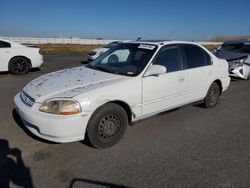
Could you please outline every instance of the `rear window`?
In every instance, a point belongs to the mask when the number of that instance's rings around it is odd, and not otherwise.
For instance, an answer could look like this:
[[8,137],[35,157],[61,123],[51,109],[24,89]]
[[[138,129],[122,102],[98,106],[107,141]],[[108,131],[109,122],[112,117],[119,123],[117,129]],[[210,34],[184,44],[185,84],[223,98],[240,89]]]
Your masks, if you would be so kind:
[[11,46],[11,44],[7,42],[3,41],[0,41],[0,48],[10,48]]

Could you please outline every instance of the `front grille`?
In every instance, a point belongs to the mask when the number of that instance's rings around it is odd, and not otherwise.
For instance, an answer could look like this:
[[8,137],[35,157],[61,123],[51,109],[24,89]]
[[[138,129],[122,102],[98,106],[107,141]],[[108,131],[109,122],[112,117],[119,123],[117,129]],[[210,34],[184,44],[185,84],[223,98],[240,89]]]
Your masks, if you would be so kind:
[[91,56],[97,55],[95,54],[98,52],[93,51],[90,51],[88,55]]
[[35,102],[35,99],[29,96],[26,92],[22,91],[20,95],[20,97],[22,100],[26,105],[31,107]]

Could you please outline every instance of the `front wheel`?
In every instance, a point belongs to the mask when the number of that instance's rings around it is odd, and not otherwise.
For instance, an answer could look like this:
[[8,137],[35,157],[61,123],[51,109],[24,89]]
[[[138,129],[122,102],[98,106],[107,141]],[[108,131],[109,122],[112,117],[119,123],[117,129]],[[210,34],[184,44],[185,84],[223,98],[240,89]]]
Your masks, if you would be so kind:
[[29,59],[27,59],[23,57],[15,57],[17,58],[13,58],[9,63],[9,71],[13,74],[18,75],[27,74],[25,73],[29,72],[30,68],[30,64],[28,60]]
[[88,124],[87,129],[87,137],[89,141],[94,147],[99,148],[105,148],[110,147],[114,145],[118,142],[120,141],[124,134],[128,124],[128,119],[127,115],[125,111],[122,107],[118,105],[113,103],[109,103],[99,108],[92,116]]
[[206,108],[211,108],[215,106],[216,106],[217,103],[219,98],[220,93],[220,89],[217,83],[214,82],[210,87],[204,100],[204,104]]

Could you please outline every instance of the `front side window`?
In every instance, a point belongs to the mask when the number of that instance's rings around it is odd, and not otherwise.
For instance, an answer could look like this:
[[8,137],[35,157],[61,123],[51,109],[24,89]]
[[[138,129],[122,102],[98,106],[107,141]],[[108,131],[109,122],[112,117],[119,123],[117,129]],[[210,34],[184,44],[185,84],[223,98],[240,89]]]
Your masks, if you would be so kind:
[[0,48],[10,48],[11,46],[11,44],[7,42],[3,41],[0,41]]
[[206,63],[206,65],[212,65],[212,58],[211,58],[209,54],[208,56],[208,53],[204,51]]
[[161,49],[156,57],[156,58],[153,63],[153,64],[165,66],[166,68],[168,73],[177,71],[182,70],[182,59],[180,51],[178,45],[172,45],[170,46],[166,46]]
[[[186,59],[185,69],[186,68],[193,68],[200,67],[204,66],[208,64],[211,64],[211,58],[206,56],[207,53],[200,47],[195,45],[183,44],[185,45],[182,45]],[[210,62],[209,60],[210,58]]]
[[153,45],[145,44],[119,43],[116,47],[112,48],[100,56],[95,60],[91,63],[86,66],[86,67],[98,70],[115,74],[117,74],[129,76],[135,76],[141,73],[141,72],[145,67],[157,49],[157,46]]

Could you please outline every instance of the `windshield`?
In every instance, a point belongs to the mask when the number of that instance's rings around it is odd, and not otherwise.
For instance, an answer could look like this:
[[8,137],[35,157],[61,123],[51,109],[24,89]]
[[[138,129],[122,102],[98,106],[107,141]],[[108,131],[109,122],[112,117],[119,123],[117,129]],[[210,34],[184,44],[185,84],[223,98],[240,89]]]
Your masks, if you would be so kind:
[[237,43],[233,44],[223,44],[221,48],[222,50],[231,52],[242,53],[250,53],[250,43],[248,44],[240,43]]
[[117,41],[116,42],[112,42],[104,46],[104,48],[112,48],[116,46],[116,45],[120,43]]
[[116,46],[116,47],[109,50],[100,56],[95,60],[91,63],[85,66],[89,68],[98,70],[115,74],[117,74],[129,76],[135,76],[141,73],[141,72],[145,67],[157,49],[157,46],[153,45],[143,44],[131,44],[121,43]]

